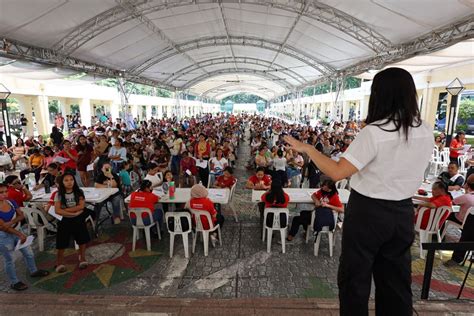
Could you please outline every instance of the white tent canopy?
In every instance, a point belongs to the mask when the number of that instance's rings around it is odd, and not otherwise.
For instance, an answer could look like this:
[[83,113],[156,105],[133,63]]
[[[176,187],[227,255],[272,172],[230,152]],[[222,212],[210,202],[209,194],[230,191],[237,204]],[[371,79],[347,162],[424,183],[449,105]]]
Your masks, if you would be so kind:
[[42,0],[0,0],[0,40],[0,56],[18,60],[23,59],[106,77],[122,76],[132,81],[161,86],[217,99],[236,91],[252,93],[268,99],[332,78],[357,74],[417,55],[432,52],[474,36],[474,3],[468,0],[356,0],[352,1],[332,0],[310,1],[272,0]]

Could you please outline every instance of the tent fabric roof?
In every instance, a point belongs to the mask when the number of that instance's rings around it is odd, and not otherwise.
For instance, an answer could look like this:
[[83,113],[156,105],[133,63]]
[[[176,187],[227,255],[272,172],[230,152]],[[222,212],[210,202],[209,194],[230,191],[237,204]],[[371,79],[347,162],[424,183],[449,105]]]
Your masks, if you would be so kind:
[[268,99],[290,92],[365,60],[385,54],[398,45],[411,41],[434,30],[474,15],[474,3],[469,0],[450,1],[442,0],[358,0],[354,1],[332,0],[123,0],[28,0],[18,1],[0,0],[0,37],[51,50],[61,57],[66,56],[124,72],[130,79],[145,78],[165,86],[216,99],[235,91],[254,93]]

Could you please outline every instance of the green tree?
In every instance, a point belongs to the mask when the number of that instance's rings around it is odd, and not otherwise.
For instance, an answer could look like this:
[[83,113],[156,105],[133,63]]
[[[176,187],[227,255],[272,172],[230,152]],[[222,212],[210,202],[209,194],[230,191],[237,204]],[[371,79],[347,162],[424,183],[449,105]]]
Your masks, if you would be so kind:
[[230,96],[227,97],[221,100],[221,105],[225,104],[225,102],[229,100],[235,103],[255,103],[260,100],[266,101],[261,98],[255,95],[251,94],[241,93],[242,94],[237,94]]
[[474,100],[469,99],[465,99],[460,102],[459,106],[457,130],[467,130],[468,126],[468,120],[474,118]]

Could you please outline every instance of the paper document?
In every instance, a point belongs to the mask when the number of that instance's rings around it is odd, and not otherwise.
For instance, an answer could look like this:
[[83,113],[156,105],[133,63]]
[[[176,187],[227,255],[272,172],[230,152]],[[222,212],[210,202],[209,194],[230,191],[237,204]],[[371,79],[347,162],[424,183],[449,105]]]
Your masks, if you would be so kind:
[[18,242],[15,248],[15,251],[27,247],[31,245],[34,239],[34,236],[30,235],[28,237],[27,235],[26,241],[22,244],[20,240]]
[[61,163],[62,164],[67,162],[71,159],[62,157],[59,156],[56,156],[53,160],[53,162]]
[[86,171],[94,171],[94,163],[92,163],[88,165],[87,164]]
[[190,176],[192,176],[192,174],[190,170],[188,169],[185,171],[187,175],[188,174]]
[[202,168],[207,168],[208,164],[208,161],[207,160],[203,160],[201,161],[200,159],[196,159],[196,166]]
[[55,211],[55,207],[53,206],[51,206],[48,211],[48,214],[52,216],[58,220],[61,221],[63,217],[64,216],[58,215]]
[[472,145],[464,145],[463,149],[458,152],[461,154],[465,154],[470,150],[471,146]]

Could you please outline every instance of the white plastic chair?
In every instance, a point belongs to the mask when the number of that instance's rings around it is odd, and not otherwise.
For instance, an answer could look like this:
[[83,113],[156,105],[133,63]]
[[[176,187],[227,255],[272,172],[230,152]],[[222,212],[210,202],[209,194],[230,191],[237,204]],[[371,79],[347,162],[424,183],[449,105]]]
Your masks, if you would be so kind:
[[[192,223],[190,214],[187,212],[168,212],[165,214],[165,218],[168,231],[170,234],[170,259],[173,255],[174,247],[174,239],[177,234],[182,236],[185,255],[186,258],[189,258],[189,234],[192,233]],[[184,231],[181,222],[182,217],[188,221],[189,225],[188,230]],[[174,223],[174,227],[173,231],[171,231],[168,223],[170,218],[173,218]]]
[[443,163],[443,168],[447,168],[449,164],[450,160],[449,153],[450,153],[450,149],[448,148],[443,148],[443,149],[440,153],[441,159]]
[[[337,222],[338,214],[335,212],[333,212],[334,220],[334,227],[331,231],[328,226],[324,226],[317,236],[314,245],[314,256],[318,256],[321,237],[322,234],[326,234],[328,235],[329,245],[329,253],[331,258],[333,255],[333,248],[335,244],[335,240],[336,234],[335,234],[337,226]],[[314,225],[315,216],[313,214],[311,223],[311,227],[315,226]]]
[[458,157],[459,173],[465,177],[467,172],[466,164],[467,158],[468,160],[467,154],[465,154]]
[[[22,207],[21,210],[24,214],[27,222],[28,229],[27,231],[29,236],[31,234],[31,230],[36,229],[39,248],[40,251],[44,251],[44,241],[46,230],[47,225],[48,227],[48,222],[44,214],[39,210],[35,208],[27,207]],[[43,222],[41,224],[39,218]]]
[[336,188],[339,189],[346,189],[348,181],[347,179],[343,179],[341,180],[336,182]]
[[444,165],[439,151],[437,147],[435,146],[433,149],[432,158],[431,156],[430,165],[430,170],[434,165],[434,175],[435,177],[438,176],[439,172],[439,170],[442,170]]
[[[440,223],[441,218],[452,212],[451,207],[444,206],[434,209],[424,207],[420,207],[415,225],[415,231],[419,232],[419,236],[420,240],[419,242],[420,250],[420,258],[424,259],[425,255],[421,244],[432,240],[432,235],[437,235],[438,242],[442,242],[441,233],[441,229],[442,223]],[[425,212],[430,212],[426,227],[425,229],[421,229],[422,220]],[[439,252],[440,258],[442,258],[442,254],[443,253]]]
[[464,217],[461,224],[458,223],[450,220],[446,220],[445,224],[445,228],[443,232],[442,233],[442,239],[445,236],[449,226],[453,226],[458,228],[462,230],[463,229],[468,216],[472,213],[473,215],[474,213],[474,207],[470,207],[466,212],[464,215]]
[[[264,217],[262,237],[262,241],[265,241],[265,235],[267,235],[267,252],[269,253],[271,250],[271,244],[273,231],[279,231],[280,233],[282,248],[282,253],[286,253],[286,239],[288,230],[289,216],[289,210],[286,208],[266,208],[264,211]],[[273,222],[271,227],[267,226],[267,218],[268,214],[273,214]],[[286,218],[286,224],[283,228],[280,221],[280,214],[284,214]]]
[[[195,253],[195,250],[198,233],[202,233],[204,249],[204,256],[208,256],[209,238],[209,234],[217,230],[220,245],[222,246],[222,242],[220,226],[219,224],[214,225],[212,221],[211,216],[209,212],[200,210],[190,209],[190,210],[194,217],[196,224],[196,234],[193,235],[193,244],[192,253]],[[200,216],[205,216],[209,225],[209,229],[204,229],[202,221]]]
[[238,182],[236,179],[236,181],[233,185],[230,190],[229,205],[230,208],[232,209],[235,221],[236,222],[238,222],[238,218],[236,210],[232,203],[233,202],[234,194],[236,189],[237,183]]
[[[133,230],[133,234],[132,251],[135,251],[136,242],[139,238],[138,234],[140,229],[144,230],[145,234],[147,249],[149,251],[151,250],[150,231],[151,227],[156,225],[157,229],[157,234],[160,240],[161,238],[160,228],[154,220],[152,212],[147,208],[129,208],[129,214],[130,220],[133,213],[136,218],[136,225],[132,225]],[[144,224],[142,216],[143,213],[147,214],[151,224],[146,225]]]

